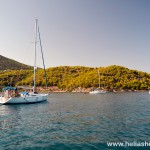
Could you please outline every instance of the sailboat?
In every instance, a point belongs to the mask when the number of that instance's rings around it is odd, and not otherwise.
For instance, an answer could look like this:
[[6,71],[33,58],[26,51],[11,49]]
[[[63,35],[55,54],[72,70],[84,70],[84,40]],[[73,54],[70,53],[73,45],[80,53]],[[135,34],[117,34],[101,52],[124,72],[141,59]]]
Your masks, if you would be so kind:
[[33,77],[34,83],[33,88],[33,92],[25,92],[19,93],[17,88],[15,87],[11,87],[11,86],[3,88],[2,91],[2,96],[0,96],[0,104],[22,104],[37,103],[42,102],[47,100],[49,94],[38,94],[36,91],[36,68],[37,70],[36,63],[36,49],[37,39],[39,36],[39,39],[41,50],[43,62],[44,69],[44,73],[46,82],[46,88],[47,86],[47,81],[45,67],[43,53],[42,48],[40,35],[38,23],[38,21],[36,18],[36,23],[35,28],[36,32],[35,37],[34,54],[35,55],[34,58],[34,79]]
[[88,93],[91,94],[104,94],[108,92],[105,90],[100,90],[100,73],[98,69],[99,84],[99,88],[96,89]]

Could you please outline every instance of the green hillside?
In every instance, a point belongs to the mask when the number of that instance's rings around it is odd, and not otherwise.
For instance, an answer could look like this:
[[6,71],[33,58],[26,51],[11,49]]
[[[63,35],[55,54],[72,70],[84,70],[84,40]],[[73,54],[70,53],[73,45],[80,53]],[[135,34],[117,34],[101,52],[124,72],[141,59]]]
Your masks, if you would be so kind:
[[7,58],[1,55],[0,56],[0,70],[12,70],[27,69],[31,69],[31,66],[26,65],[18,62],[14,60]]
[[[85,67],[79,66],[60,66],[62,67],[57,67],[49,68],[46,70],[47,74],[48,84],[49,87],[53,86],[57,86],[60,89],[64,90],[71,91],[79,87],[84,88],[94,88],[98,87],[98,68]],[[150,74],[143,72],[135,70],[132,70],[121,66],[117,66],[113,65],[114,66],[102,67],[99,68],[101,76],[100,75],[101,81],[101,87],[111,91],[114,90],[146,90],[150,89]],[[0,85],[2,86],[13,85],[11,86],[22,85],[28,85],[32,86],[33,82],[33,71],[31,70],[15,70],[13,71],[1,71],[0,74]],[[37,86],[45,86],[45,82],[43,69],[42,71],[40,68],[37,72],[37,76],[36,80],[37,82]]]

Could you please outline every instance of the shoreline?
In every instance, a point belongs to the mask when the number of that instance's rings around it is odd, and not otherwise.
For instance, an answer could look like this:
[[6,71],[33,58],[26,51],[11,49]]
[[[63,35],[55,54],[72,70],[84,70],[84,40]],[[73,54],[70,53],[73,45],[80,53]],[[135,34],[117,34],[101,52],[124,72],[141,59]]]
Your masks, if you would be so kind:
[[[66,89],[64,90],[60,89],[56,86],[50,86],[49,88],[48,86],[46,90],[46,87],[36,87],[37,92],[42,93],[46,93],[44,92],[49,93],[88,93],[94,90],[95,89],[97,89],[92,87],[90,88],[83,88],[79,87],[72,90],[68,90]],[[134,90],[126,89],[122,90],[118,89],[119,90],[113,89],[114,90],[110,89],[112,90],[105,89],[101,89],[104,90],[105,90],[112,93],[116,93],[131,92],[147,92],[150,90]],[[23,91],[27,91],[25,90],[20,90]]]
[[[44,87],[37,87],[37,91],[40,92],[45,92],[60,93],[69,93],[67,92],[74,93],[88,93],[92,91],[93,91],[94,88],[93,87],[91,88],[83,88],[79,87],[73,90],[64,90],[57,88],[59,87],[51,86],[53,87],[48,87],[47,89]],[[103,89],[101,90],[105,90],[112,93],[116,93],[127,92],[147,92],[150,90],[131,90],[127,89],[123,90],[117,89],[119,90],[111,90]]]

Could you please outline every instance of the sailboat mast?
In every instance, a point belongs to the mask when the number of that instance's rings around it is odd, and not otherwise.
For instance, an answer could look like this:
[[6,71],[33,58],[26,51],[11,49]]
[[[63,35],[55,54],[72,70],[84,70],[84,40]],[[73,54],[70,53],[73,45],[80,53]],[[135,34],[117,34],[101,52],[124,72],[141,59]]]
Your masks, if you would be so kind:
[[35,23],[35,38],[34,51],[34,79],[33,92],[37,91],[36,90],[36,68],[37,70],[36,61],[36,56],[37,42],[37,37],[38,25],[38,21],[36,18]]

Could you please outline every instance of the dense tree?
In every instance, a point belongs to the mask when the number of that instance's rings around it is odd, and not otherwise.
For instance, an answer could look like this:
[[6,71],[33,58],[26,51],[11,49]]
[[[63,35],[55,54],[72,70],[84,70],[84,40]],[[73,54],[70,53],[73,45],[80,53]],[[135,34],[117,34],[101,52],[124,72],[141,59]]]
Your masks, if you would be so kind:
[[0,55],[0,70],[9,70],[7,69],[12,70],[27,69],[32,69],[32,67],[18,62],[14,60],[10,59]]
[[[135,70],[131,70],[127,68],[121,66],[117,66],[113,65],[113,66],[104,67],[96,68],[77,66],[72,67],[68,66],[64,66],[58,67],[49,68],[46,70],[47,74],[48,87],[49,86],[56,86],[61,89],[70,91],[74,89],[79,87],[88,88],[92,87],[94,88],[98,87],[98,68],[100,71],[100,79],[101,87],[106,89],[109,90],[146,90],[150,89],[150,74],[143,72]],[[1,87],[9,85],[15,86],[20,85],[28,85],[32,86],[33,84],[33,71],[31,70],[9,70],[7,71],[0,71],[0,83]],[[37,82],[36,86],[45,86],[45,82],[44,73],[42,69],[37,70],[37,76],[36,80]]]

